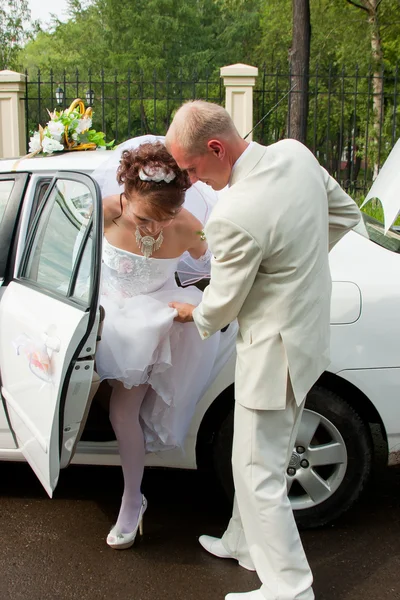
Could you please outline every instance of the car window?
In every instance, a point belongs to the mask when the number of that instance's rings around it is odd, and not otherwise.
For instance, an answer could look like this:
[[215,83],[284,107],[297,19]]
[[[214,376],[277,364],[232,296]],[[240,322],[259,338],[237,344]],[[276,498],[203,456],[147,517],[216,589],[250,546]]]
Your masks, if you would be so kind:
[[91,284],[91,276],[90,278],[92,259],[92,253],[93,249],[92,244],[92,232],[91,232],[84,247],[80,264],[78,268],[76,282],[74,286],[73,295],[74,298],[88,303],[90,298]]
[[360,234],[386,249],[396,253],[400,253],[400,232],[398,227],[391,227],[385,234],[383,223],[363,212],[362,213],[362,219],[355,229],[356,232]]
[[74,269],[80,266],[79,270],[86,269],[86,278],[87,292],[80,297],[89,299],[92,246],[90,238],[87,231],[91,224],[91,214],[93,206],[93,199],[89,188],[81,182],[64,179],[60,179],[55,182],[36,224],[33,240],[29,250],[29,256],[23,269],[22,277],[38,284],[42,287],[63,296],[73,296],[76,278],[74,274]]
[[42,179],[37,182],[34,197],[32,208],[32,218],[40,206],[40,205],[51,183],[51,179]]
[[1,223],[7,204],[12,192],[14,185],[14,179],[10,180],[0,180],[0,223]]

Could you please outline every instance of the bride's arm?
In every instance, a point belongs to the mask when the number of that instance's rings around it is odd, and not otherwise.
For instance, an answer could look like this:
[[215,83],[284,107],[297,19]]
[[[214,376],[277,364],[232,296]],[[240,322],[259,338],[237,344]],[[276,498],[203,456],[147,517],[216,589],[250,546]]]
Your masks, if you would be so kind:
[[207,253],[208,246],[203,233],[203,224],[191,213],[184,209],[184,213],[180,217],[179,229],[183,238],[185,250],[187,250],[193,259],[200,259]]

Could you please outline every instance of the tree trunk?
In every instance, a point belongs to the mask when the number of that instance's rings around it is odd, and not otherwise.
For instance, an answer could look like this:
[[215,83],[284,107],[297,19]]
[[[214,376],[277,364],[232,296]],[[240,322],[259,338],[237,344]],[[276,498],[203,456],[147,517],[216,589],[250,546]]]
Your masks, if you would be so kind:
[[372,29],[371,36],[371,45],[374,68],[373,87],[374,126],[374,133],[377,155],[374,162],[373,179],[377,178],[379,167],[378,158],[381,133],[381,125],[384,116],[383,93],[383,71],[380,70],[383,60],[383,55],[381,39],[378,18],[378,12],[379,0],[370,0],[369,4],[371,8],[368,19]]
[[345,0],[350,4],[365,11],[368,16],[368,20],[371,30],[371,44],[373,68],[373,119],[374,117],[373,128],[372,145],[375,150],[373,173],[373,180],[378,175],[379,167],[379,148],[381,133],[381,126],[384,116],[383,93],[383,72],[381,68],[383,61],[383,54],[378,15],[379,7],[383,0]]
[[310,7],[309,0],[292,0],[293,20],[292,47],[290,51],[291,80],[290,87],[296,85],[290,96],[287,135],[306,144],[307,130],[308,104],[309,74],[310,48],[311,31],[310,18]]

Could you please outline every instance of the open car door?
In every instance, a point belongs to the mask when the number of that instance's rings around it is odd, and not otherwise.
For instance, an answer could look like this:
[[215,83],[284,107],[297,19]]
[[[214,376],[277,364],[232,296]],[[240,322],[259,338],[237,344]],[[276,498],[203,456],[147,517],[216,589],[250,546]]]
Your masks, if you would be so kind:
[[18,446],[51,497],[59,476],[61,450],[73,452],[85,416],[94,369],[94,358],[99,317],[98,311],[102,240],[102,207],[99,186],[88,176],[76,173],[59,172],[53,179],[32,224],[16,277],[9,282],[0,303],[0,347],[1,393],[12,431]]

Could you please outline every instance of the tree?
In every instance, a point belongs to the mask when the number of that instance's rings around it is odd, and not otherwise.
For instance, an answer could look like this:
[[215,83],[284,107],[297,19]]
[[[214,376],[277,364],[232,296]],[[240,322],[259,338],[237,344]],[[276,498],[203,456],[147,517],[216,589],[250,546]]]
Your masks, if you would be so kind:
[[82,71],[92,68],[98,70],[106,66],[108,51],[105,40],[105,34],[106,24],[102,21],[102,16],[93,4],[86,7],[78,0],[69,0],[68,5],[69,20],[64,23],[53,16],[51,30],[45,30],[39,29],[34,38],[28,42],[18,55],[20,68],[28,70],[28,74],[35,78],[38,68],[47,71],[52,69],[55,74],[60,74],[65,70],[71,73],[78,69]]
[[[261,21],[262,12],[262,8],[265,3],[264,0],[217,0],[219,11],[218,21],[216,24],[215,31],[219,41],[218,54],[220,58],[220,67],[238,62],[252,65],[256,65],[255,51],[264,33]],[[265,58],[261,61],[264,62]]]
[[290,50],[291,86],[296,86],[290,96],[290,121],[288,124],[288,135],[306,144],[307,132],[308,106],[309,72],[311,33],[310,12],[310,7],[309,0],[292,0],[293,20],[292,46]]
[[17,52],[20,46],[27,40],[29,36],[26,32],[23,23],[30,20],[30,12],[27,0],[0,0],[0,70],[14,68],[14,63]]
[[[370,30],[370,39],[372,55],[372,63],[374,68],[373,85],[374,130],[374,137],[373,141],[376,146],[380,137],[381,128],[384,118],[383,87],[384,86],[382,69],[384,56],[382,46],[382,41],[378,13],[382,0],[360,0],[356,2],[353,0],[345,0],[351,5],[365,12]],[[373,178],[375,179],[378,174],[379,166],[379,161],[375,158]]]
[[[154,70],[163,72],[167,70],[175,73],[182,69],[189,72],[194,70],[203,71],[210,65],[214,65],[220,55],[221,41],[218,35],[221,15],[218,3],[213,0],[201,0],[189,2],[185,0],[134,0],[128,3],[124,0],[96,0],[96,6],[106,24],[105,37],[109,51],[108,62],[118,65],[119,70],[140,69],[146,73],[153,74]],[[123,11],[124,18],[121,23],[121,16]]]

